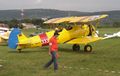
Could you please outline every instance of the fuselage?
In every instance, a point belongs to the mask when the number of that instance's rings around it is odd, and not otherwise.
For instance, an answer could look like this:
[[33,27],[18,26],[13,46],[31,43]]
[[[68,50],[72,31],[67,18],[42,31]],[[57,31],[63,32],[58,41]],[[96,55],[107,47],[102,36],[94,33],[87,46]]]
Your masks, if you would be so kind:
[[[84,37],[90,35],[90,32],[92,35],[92,32],[90,31],[92,27],[93,30],[93,26],[91,27],[88,25],[84,25],[86,24],[82,25],[76,25],[68,29],[64,28],[63,27],[62,31],[59,32],[59,36],[57,38],[58,43],[64,43],[69,41],[78,37]],[[18,42],[19,40],[18,47],[16,48],[21,48],[19,49],[26,48],[32,48],[36,47],[47,46],[49,43],[49,39],[53,36],[54,32],[54,30],[51,31],[43,33],[40,34],[29,38],[22,36],[23,37],[18,36]],[[95,29],[94,30],[95,32]]]

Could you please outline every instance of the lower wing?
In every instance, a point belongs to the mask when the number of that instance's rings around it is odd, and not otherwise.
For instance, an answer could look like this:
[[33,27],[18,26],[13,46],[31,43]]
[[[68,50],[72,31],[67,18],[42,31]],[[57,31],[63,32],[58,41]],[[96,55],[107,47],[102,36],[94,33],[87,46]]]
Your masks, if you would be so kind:
[[65,43],[70,44],[86,44],[100,40],[103,40],[105,38],[101,37],[92,37],[86,36],[88,37],[82,37],[71,40]]

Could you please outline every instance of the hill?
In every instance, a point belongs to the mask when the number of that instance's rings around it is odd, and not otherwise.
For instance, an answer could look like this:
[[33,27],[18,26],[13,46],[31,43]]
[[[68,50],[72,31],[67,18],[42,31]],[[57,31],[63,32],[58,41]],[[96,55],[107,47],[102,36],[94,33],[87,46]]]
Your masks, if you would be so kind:
[[[119,10],[117,11],[108,11],[94,12],[87,12],[73,11],[66,11],[51,9],[25,9],[24,12],[24,18],[38,18],[36,19],[41,18],[45,18],[43,17],[52,18],[60,17],[71,16],[76,16],[91,15],[104,14],[108,14],[110,19],[111,20],[115,20],[119,21],[120,19],[120,11]],[[0,20],[6,20],[17,19],[21,19],[22,18],[21,15],[21,10],[0,10]]]

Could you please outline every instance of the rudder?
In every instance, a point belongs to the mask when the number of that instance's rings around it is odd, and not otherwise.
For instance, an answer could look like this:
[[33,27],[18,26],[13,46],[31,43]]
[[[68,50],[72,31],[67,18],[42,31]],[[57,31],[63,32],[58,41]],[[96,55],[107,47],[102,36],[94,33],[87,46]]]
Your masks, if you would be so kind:
[[20,34],[21,34],[21,32],[19,28],[15,28],[11,31],[8,41],[8,46],[13,49],[16,49],[18,45],[17,46],[18,40],[18,39],[17,35]]

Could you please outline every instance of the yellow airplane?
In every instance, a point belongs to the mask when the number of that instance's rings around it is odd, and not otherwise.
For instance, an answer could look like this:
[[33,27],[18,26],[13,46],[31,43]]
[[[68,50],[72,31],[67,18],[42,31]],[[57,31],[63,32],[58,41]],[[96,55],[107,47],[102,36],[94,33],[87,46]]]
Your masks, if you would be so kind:
[[3,43],[7,43],[7,40],[8,42],[10,32],[8,28],[2,27],[0,27],[0,44]]
[[[102,19],[108,16],[109,15],[93,15],[95,16],[90,16],[74,17],[69,17],[57,18],[51,19],[43,23],[48,24],[54,25],[58,24],[60,25],[62,23],[66,23],[71,26],[69,26],[66,28],[62,28],[59,32],[59,36],[57,37],[58,43],[60,43],[73,44],[73,45],[72,49],[76,51],[79,50],[80,50],[80,46],[78,45],[83,44],[85,45],[84,50],[86,52],[91,52],[92,50],[92,46],[88,44],[92,43],[90,42],[95,42],[95,41],[104,39],[106,39],[102,37],[98,37],[97,33],[96,35],[96,30],[94,24],[93,26],[92,22],[97,22]],[[11,34],[10,34],[8,42],[8,45],[10,48],[17,49],[20,53],[22,49],[28,48],[32,48],[46,46],[49,44],[49,40],[53,35],[55,31],[53,30],[52,30],[48,32],[42,33],[38,35],[31,37],[27,37],[22,33],[21,32],[18,28],[14,28],[14,30],[12,30]]]

